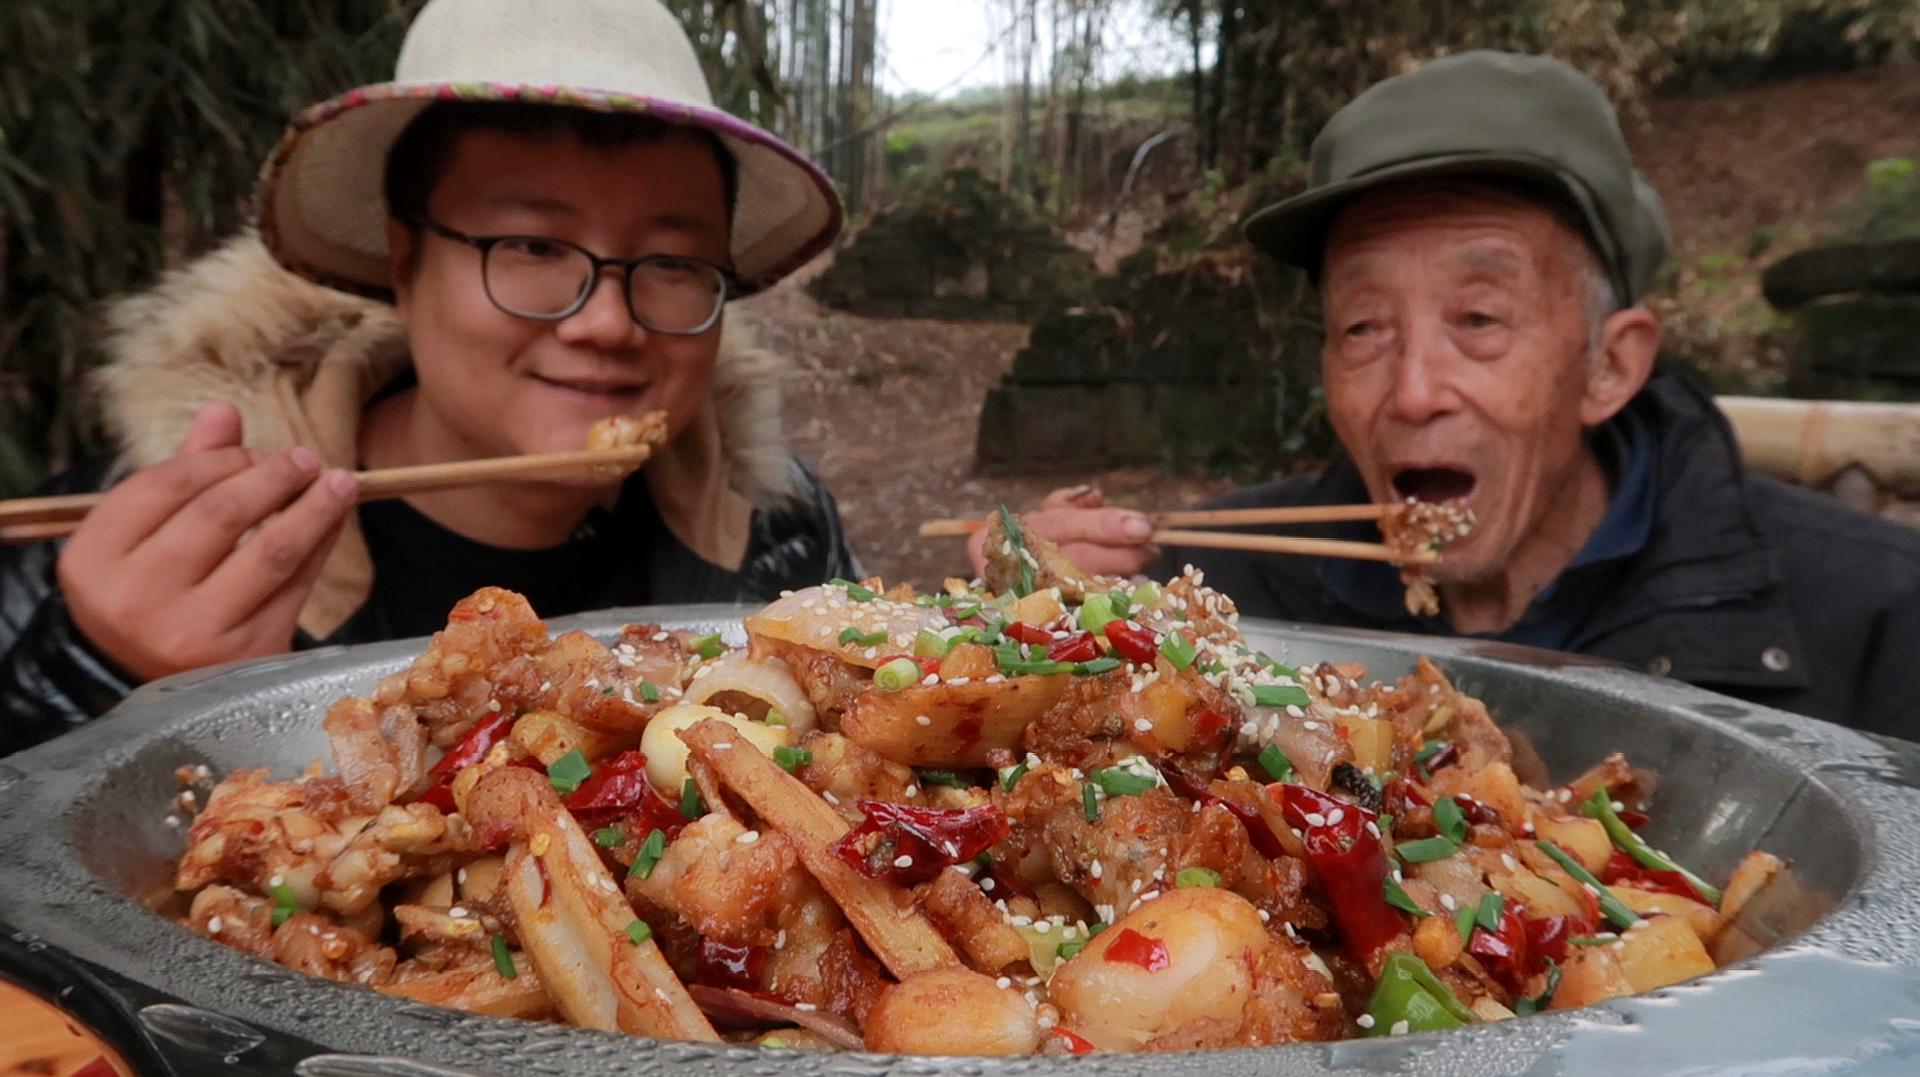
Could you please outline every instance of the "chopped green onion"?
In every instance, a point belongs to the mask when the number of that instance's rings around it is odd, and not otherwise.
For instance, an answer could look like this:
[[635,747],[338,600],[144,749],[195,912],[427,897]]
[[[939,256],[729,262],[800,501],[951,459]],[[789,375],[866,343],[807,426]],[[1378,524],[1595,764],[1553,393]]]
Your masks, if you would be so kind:
[[1278,746],[1270,744],[1262,749],[1257,757],[1257,762],[1275,782],[1288,782],[1294,773],[1291,762]]
[[1455,843],[1443,836],[1437,836],[1429,838],[1395,844],[1394,853],[1409,863],[1420,863],[1443,859],[1454,854],[1459,849]]
[[1255,705],[1265,707],[1305,706],[1310,702],[1310,698],[1304,689],[1293,685],[1254,685],[1252,691]]
[[1107,922],[1101,921],[1097,921],[1087,929],[1088,939],[1096,937],[1110,926]]
[[1093,784],[1089,783],[1083,785],[1082,799],[1084,816],[1087,822],[1096,823],[1099,818],[1098,802]]
[[1114,608],[1113,598],[1103,594],[1087,594],[1077,616],[1078,628],[1097,634],[1101,633],[1105,626],[1118,618]]
[[1619,935],[1611,933],[1600,934],[1600,935],[1572,937],[1568,939],[1569,945],[1584,947],[1588,947],[1605,945],[1619,940]]
[[1161,586],[1155,581],[1147,580],[1131,592],[1131,601],[1135,606],[1146,607],[1155,605],[1161,600]]
[[705,805],[693,779],[689,776],[683,779],[679,808],[682,816],[690,820],[697,820],[706,813]]
[[1000,522],[1003,539],[1008,545],[1014,561],[1017,566],[1016,577],[1010,587],[1012,595],[1017,598],[1024,597],[1033,592],[1036,586],[1034,565],[1030,559],[1032,555],[1025,549],[1023,532],[1017,518],[1007,506],[1002,504],[999,509]]
[[517,977],[517,970],[514,965],[508,944],[503,936],[493,936],[491,944],[492,954],[496,970],[503,978],[511,980]]
[[917,772],[919,782],[924,786],[936,785],[957,788],[970,788],[972,783],[960,777],[952,771],[939,769],[925,769]]
[[1221,878],[1218,872],[1204,867],[1190,867],[1179,870],[1176,875],[1176,888],[1213,888],[1220,886]]
[[1061,943],[1057,950],[1057,958],[1063,961],[1074,957],[1084,949],[1089,940],[1081,939],[1075,939]]
[[717,657],[725,651],[725,647],[721,640],[719,633],[709,633],[692,639],[688,644],[688,650],[698,655],[704,659],[712,659]]
[[837,640],[842,644],[856,644],[862,646],[873,646],[887,641],[888,633],[882,629],[869,633],[863,633],[857,626],[849,626],[841,631]]
[[1129,593],[1124,589],[1118,589],[1107,595],[1109,610],[1115,619],[1125,619],[1131,611],[1132,603]]
[[812,763],[813,755],[810,749],[793,748],[786,745],[779,745],[774,748],[772,755],[775,762],[783,769],[791,773],[795,771],[797,767]]
[[640,684],[641,697],[644,702],[652,703],[660,701],[661,695],[659,687],[650,681],[644,680]]
[[1554,860],[1573,878],[1591,888],[1596,895],[1603,915],[1617,927],[1627,928],[1641,919],[1591,873],[1548,839],[1539,839],[1536,844],[1540,850]]
[[626,926],[626,933],[633,945],[639,946],[652,937],[652,930],[649,924],[636,918]]
[[1596,791],[1582,806],[1583,814],[1601,821],[1614,844],[1643,866],[1654,870],[1676,872],[1711,905],[1718,906],[1722,898],[1721,892],[1659,850],[1652,847],[1624,822],[1613,808],[1610,794],[1603,788]]
[[1012,791],[1019,781],[1029,771],[1029,765],[1025,762],[1021,762],[1009,770],[1001,779],[1001,785],[1004,791]]
[[1124,663],[1119,659],[1109,655],[1083,662],[1073,664],[1071,672],[1078,676],[1091,676],[1103,674],[1120,668]]
[[1258,662],[1276,675],[1298,682],[1300,678],[1296,668],[1283,665],[1264,653],[1259,653],[1257,657]]
[[295,914],[301,911],[296,896],[288,884],[282,882],[278,883],[270,883],[267,888],[274,901],[272,916],[272,925],[277,928],[282,925]]
[[863,585],[841,578],[835,578],[829,581],[830,585],[842,587],[851,599],[857,602],[867,602],[877,598],[877,593]]
[[1473,906],[1462,906],[1455,911],[1455,925],[1463,944],[1469,942],[1477,920],[1477,909]]
[[1203,673],[1209,675],[1217,675],[1225,672],[1227,668],[1224,663],[1216,659],[1217,660],[1210,660],[1201,666],[1200,668]]
[[551,787],[559,793],[566,794],[575,791],[579,786],[591,773],[591,767],[580,750],[575,749],[561,756],[548,765],[546,771]]
[[1504,897],[1496,891],[1490,891],[1482,897],[1477,909],[1476,920],[1479,926],[1490,934],[1498,935],[1504,908]]
[[594,831],[591,836],[595,844],[603,848],[615,848],[624,843],[626,837],[625,832],[620,826],[609,826]]
[[664,830],[654,829],[642,845],[629,871],[629,876],[636,876],[644,880],[649,878],[658,862],[663,857],[666,846],[666,836]]
[[944,637],[930,630],[922,629],[917,632],[912,650],[913,656],[919,658],[945,658],[955,644],[957,639]]
[[1180,632],[1170,632],[1161,640],[1160,649],[1162,654],[1176,670],[1186,670],[1193,662],[1197,652]]
[[1418,918],[1423,918],[1430,915],[1416,903],[1398,882],[1389,875],[1384,878],[1384,896],[1387,903]]
[[1395,815],[1390,813],[1382,813],[1377,817],[1376,826],[1382,836],[1391,838]]
[[887,662],[875,670],[873,680],[875,687],[882,692],[898,692],[916,683],[922,678],[921,667],[913,659],[901,657]]
[[1448,741],[1436,739],[1429,739],[1424,742],[1415,757],[1418,764],[1424,766],[1435,756],[1449,745]]
[[1154,788],[1158,783],[1155,779],[1117,768],[1095,769],[1090,776],[1091,780],[1110,796],[1136,795]]
[[1433,803],[1432,815],[1439,832],[1457,844],[1465,842],[1468,832],[1468,823],[1457,802],[1451,796],[1442,796]]
[[777,707],[770,707],[763,720],[765,725],[776,727],[785,727],[789,725],[788,719],[784,712]]

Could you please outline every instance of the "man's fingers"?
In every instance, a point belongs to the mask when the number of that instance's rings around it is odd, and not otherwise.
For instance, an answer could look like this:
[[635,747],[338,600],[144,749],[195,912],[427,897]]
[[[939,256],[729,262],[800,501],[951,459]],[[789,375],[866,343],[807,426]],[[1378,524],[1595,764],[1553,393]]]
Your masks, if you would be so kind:
[[162,559],[196,582],[208,576],[227,558],[243,535],[288,505],[313,483],[320,470],[320,460],[313,451],[301,446],[286,453],[275,454],[203,491],[160,526],[138,551],[140,557]]
[[118,556],[134,548],[163,526],[180,509],[209,488],[245,470],[250,464],[248,450],[231,447],[180,455],[135,473],[109,490],[101,502],[88,513],[68,545],[93,554]]
[[1072,544],[1061,547],[1062,555],[1077,568],[1088,574],[1129,578],[1143,571],[1157,560],[1159,554],[1156,548],[1148,545],[1112,546],[1085,544]]
[[202,407],[196,415],[180,448],[181,453],[201,452],[213,449],[239,445],[241,440],[242,426],[237,408],[227,401],[214,401]]
[[1082,543],[1107,546],[1142,546],[1150,540],[1153,530],[1152,522],[1145,516],[1131,510],[1112,508],[1085,509],[1081,508],[1056,508],[1036,511],[1026,516],[1026,522],[1034,533],[1059,545]]
[[1099,508],[1104,505],[1104,497],[1097,488],[1089,484],[1083,484],[1078,486],[1056,489],[1047,494],[1040,504],[1040,509],[1063,508],[1079,508],[1088,509]]
[[253,614],[307,570],[318,571],[312,562],[322,548],[330,546],[348,512],[354,507],[356,488],[352,474],[332,469],[313,481],[285,511],[265,524],[216,568],[203,584],[209,595],[218,595],[221,606],[233,624]]

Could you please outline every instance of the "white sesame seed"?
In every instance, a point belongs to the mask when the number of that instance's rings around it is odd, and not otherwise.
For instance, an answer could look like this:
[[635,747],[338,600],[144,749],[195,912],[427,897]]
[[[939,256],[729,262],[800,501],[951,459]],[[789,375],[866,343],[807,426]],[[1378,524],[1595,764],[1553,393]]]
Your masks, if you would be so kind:
[[1450,894],[1442,894],[1439,899],[1442,907],[1450,911],[1455,911],[1458,907],[1456,899]]
[[1327,817],[1317,812],[1311,812],[1304,815],[1304,820],[1309,826],[1319,827],[1328,825],[1329,821]]
[[1012,985],[1012,981],[1010,977],[1002,976],[995,981],[997,987],[1001,989],[1010,989]]
[[964,677],[956,677],[947,681],[948,685],[961,686],[969,683],[970,678]]
[[1408,1033],[1411,1025],[1407,1019],[1396,1020],[1389,1029],[1389,1035],[1404,1035]]
[[909,784],[904,791],[904,796],[911,797],[918,795],[920,790],[917,784]]
[[979,884],[982,890],[989,893],[995,889],[996,883],[992,876],[987,876],[980,879]]
[[735,838],[735,843],[743,845],[749,845],[758,841],[761,835],[758,831],[750,830],[744,831]]
[[829,790],[823,790],[821,794],[822,798],[832,805],[838,805],[840,802],[836,795]]
[[1356,1024],[1363,1029],[1369,1029],[1373,1028],[1376,1022],[1373,1015],[1362,1013],[1356,1020]]
[[894,858],[893,865],[897,868],[905,869],[912,866],[914,861],[912,857],[904,854]]
[[920,683],[924,686],[932,686],[939,683],[939,678],[937,673],[929,673],[924,677]]
[[221,932],[223,925],[223,921],[221,917],[217,915],[211,918],[207,924],[208,933],[217,935]]
[[815,1004],[804,1002],[799,1002],[794,1004],[794,1009],[804,1012],[812,1012],[818,1008]]
[[1134,720],[1134,729],[1138,732],[1144,733],[1151,732],[1153,728],[1151,721],[1144,718]]
[[1039,920],[1034,922],[1033,926],[1035,931],[1041,934],[1046,934],[1050,932],[1053,925],[1049,921],[1043,920]]
[[717,742],[713,745],[713,749],[717,751],[724,750],[729,750],[732,746],[732,742],[723,741],[721,742]]
[[1266,909],[1258,909],[1257,913],[1262,923],[1270,923],[1271,915]]
[[469,910],[462,906],[457,905],[452,907],[448,910],[448,915],[454,919],[463,919],[470,915]]
[[1141,894],[1139,900],[1142,903],[1151,901],[1157,899],[1160,895],[1160,891],[1156,889]]
[[1335,808],[1327,813],[1325,819],[1327,825],[1338,825],[1345,817],[1344,809],[1339,808]]

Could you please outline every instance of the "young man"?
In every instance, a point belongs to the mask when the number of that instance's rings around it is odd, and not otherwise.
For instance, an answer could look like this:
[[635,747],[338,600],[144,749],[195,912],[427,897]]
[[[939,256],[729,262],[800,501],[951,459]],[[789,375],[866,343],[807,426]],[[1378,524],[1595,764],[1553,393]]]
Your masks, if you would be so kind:
[[[0,755],[99,715],[137,683],[182,670],[304,646],[402,637],[433,631],[458,598],[488,583],[523,591],[546,616],[626,604],[752,599],[855,571],[831,497],[780,443],[776,364],[740,337],[722,334],[725,301],[769,285],[830,243],[842,216],[828,179],[779,140],[714,109],[690,44],[669,13],[653,1],[555,0],[537,12],[511,0],[438,0],[410,28],[394,82],[356,90],[299,114],[268,166],[260,194],[260,229],[114,309],[103,405],[124,451],[110,493],[68,542],[0,551]],[[596,419],[665,412],[670,441],[627,482],[537,482],[472,487],[357,507],[353,470],[582,448]],[[65,476],[64,490],[102,486],[106,467]]]
[[[1309,190],[1250,217],[1246,233],[1257,246],[1310,272],[1321,286],[1325,327],[1321,369],[1329,412],[1345,453],[1324,474],[1239,490],[1216,503],[1228,507],[1461,498],[1478,520],[1436,568],[1441,616],[1409,617],[1393,570],[1380,564],[1169,549],[1156,571],[1192,562],[1251,615],[1348,626],[1481,636],[1605,657],[1756,702],[1888,734],[1920,739],[1920,534],[1745,471],[1729,427],[1706,395],[1673,374],[1654,371],[1660,325],[1641,303],[1666,252],[1666,222],[1657,197],[1634,169],[1611,106],[1592,82],[1552,59],[1479,52],[1450,57],[1374,86],[1339,112],[1313,144]],[[1029,520],[1090,570],[1127,573],[1153,565],[1143,518],[1062,493]]]

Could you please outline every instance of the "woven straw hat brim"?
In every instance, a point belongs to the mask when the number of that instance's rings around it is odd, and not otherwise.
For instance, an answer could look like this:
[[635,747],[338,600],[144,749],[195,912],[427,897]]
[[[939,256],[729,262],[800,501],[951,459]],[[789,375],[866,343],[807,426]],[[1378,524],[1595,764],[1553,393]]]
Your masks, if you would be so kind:
[[741,295],[770,286],[827,248],[842,227],[843,211],[830,179],[811,161],[773,135],[716,109],[626,93],[510,83],[464,83],[426,81],[387,83],[358,88],[298,113],[264,170],[259,193],[259,223],[264,242],[282,264],[305,277],[348,292],[383,298],[391,297],[383,183],[387,154],[405,126],[434,101],[517,102],[645,115],[666,123],[713,132],[736,158],[739,182],[733,222],[732,257]]

